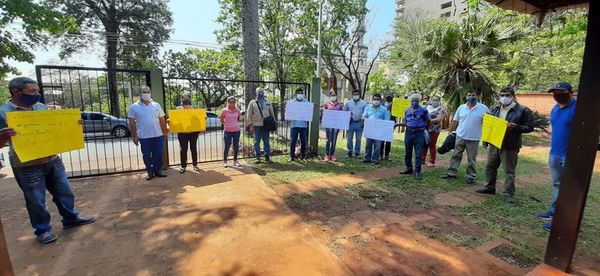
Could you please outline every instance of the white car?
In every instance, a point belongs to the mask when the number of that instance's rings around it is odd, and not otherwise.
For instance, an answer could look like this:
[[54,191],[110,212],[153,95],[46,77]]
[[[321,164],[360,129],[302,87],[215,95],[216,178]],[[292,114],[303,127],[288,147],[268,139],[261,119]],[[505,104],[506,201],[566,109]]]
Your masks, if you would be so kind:
[[220,120],[220,116],[213,112],[207,112],[207,118],[206,125],[207,129],[221,129],[222,127],[221,121]]

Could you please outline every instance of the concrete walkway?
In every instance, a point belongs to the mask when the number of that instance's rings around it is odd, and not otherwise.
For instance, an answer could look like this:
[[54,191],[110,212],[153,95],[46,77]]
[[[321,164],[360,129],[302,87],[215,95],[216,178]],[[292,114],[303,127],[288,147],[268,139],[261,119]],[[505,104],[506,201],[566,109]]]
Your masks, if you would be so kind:
[[302,224],[298,215],[292,212],[274,192],[266,186],[260,177],[249,170],[224,169],[215,165],[205,165],[199,174],[189,172],[183,175],[171,169],[168,178],[145,181],[140,173],[72,181],[81,214],[98,216],[97,223],[77,229],[61,230],[60,218],[49,196],[48,205],[53,217],[53,225],[59,237],[56,243],[48,245],[37,245],[32,234],[21,193],[12,177],[0,180],[0,209],[13,266],[17,275],[343,275],[348,273],[328,249],[326,238],[309,225]]

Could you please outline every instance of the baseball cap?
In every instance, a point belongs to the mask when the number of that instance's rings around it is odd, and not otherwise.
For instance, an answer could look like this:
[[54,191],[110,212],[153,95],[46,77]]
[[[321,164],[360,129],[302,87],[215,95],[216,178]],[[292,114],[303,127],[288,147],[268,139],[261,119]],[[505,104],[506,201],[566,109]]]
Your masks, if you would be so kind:
[[559,82],[554,85],[548,90],[548,93],[550,93],[554,90],[568,90],[566,91],[572,92],[572,86],[570,83],[566,82]]

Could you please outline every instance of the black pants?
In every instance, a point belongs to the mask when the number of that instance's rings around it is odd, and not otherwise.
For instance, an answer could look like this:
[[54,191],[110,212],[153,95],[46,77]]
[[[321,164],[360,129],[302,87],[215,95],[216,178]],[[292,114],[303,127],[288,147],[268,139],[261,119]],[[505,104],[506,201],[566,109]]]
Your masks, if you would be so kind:
[[[381,158],[382,160],[388,157],[389,157],[391,150],[391,146],[392,142],[387,142],[383,141],[381,146],[380,153]],[[394,122],[396,121],[396,117],[392,116],[391,116],[390,120],[394,121]]]
[[199,134],[198,132],[194,132],[190,133],[178,133],[178,138],[180,146],[180,153],[181,167],[185,168],[187,164],[187,160],[188,144],[191,152],[192,158],[192,162],[193,166],[197,166],[197,142]]

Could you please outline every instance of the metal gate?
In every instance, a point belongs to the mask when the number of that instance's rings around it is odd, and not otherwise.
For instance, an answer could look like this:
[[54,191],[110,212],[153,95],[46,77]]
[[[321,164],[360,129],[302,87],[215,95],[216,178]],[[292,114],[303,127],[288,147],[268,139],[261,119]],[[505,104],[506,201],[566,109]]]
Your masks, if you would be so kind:
[[[127,110],[131,104],[137,100],[139,87],[150,84],[150,70],[116,69],[116,83],[114,88],[109,85],[107,68],[72,67],[68,66],[36,66],[37,80],[43,97],[43,101],[50,109],[58,109],[75,108],[81,110],[84,126],[85,148],[76,151],[60,154],[70,178],[93,176],[120,173],[143,170],[145,168],[141,154],[140,149],[134,145],[129,137],[129,126],[126,118]],[[109,92],[113,88],[117,94],[111,99]]]
[[[278,82],[260,81],[229,80],[194,78],[181,78],[167,77],[163,79],[165,109],[174,109],[181,104],[181,96],[185,94],[190,95],[194,108],[207,108],[207,131],[200,134],[197,144],[199,162],[210,162],[223,160],[224,148],[224,137],[223,128],[220,121],[220,113],[226,106],[226,97],[233,96],[237,98],[238,107],[244,116],[246,110],[244,99],[246,99],[245,88],[248,84],[254,87],[263,87],[268,101],[272,103],[278,128],[270,137],[271,151],[272,156],[289,153],[289,124],[284,119],[284,113],[285,103],[294,96],[294,91],[298,88],[304,89],[306,95],[310,95],[310,84],[291,82],[282,83]],[[254,157],[253,137],[242,129],[247,122],[243,115],[241,124],[242,132],[240,140],[240,158]],[[174,136],[168,142],[169,164],[173,166],[180,165],[181,161],[178,140]],[[189,163],[192,156],[188,156]]]

